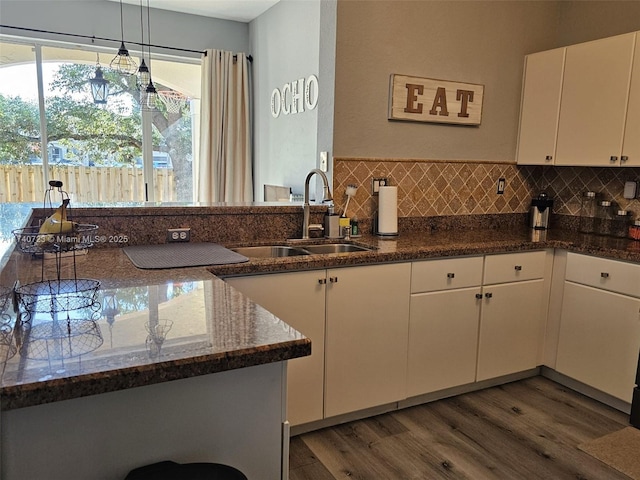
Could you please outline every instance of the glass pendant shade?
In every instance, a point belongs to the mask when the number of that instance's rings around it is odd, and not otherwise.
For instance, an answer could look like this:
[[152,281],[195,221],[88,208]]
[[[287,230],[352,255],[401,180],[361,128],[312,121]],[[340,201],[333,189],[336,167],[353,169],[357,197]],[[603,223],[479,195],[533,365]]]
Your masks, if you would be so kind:
[[89,81],[91,88],[91,93],[95,104],[102,105],[106,105],[109,91],[109,85],[107,80],[103,76],[103,72],[99,64],[96,68],[94,79],[92,77]]
[[110,64],[110,68],[122,74],[131,75],[135,74],[137,70],[137,64],[134,62],[125,46],[124,42],[122,42],[117,55],[113,59]]
[[146,95],[146,107],[150,110],[155,109],[158,95],[157,91],[151,79],[150,79],[145,91]]
[[138,82],[141,90],[145,90],[149,84],[151,78],[150,76],[150,72],[145,62],[144,58],[143,58],[138,69]]

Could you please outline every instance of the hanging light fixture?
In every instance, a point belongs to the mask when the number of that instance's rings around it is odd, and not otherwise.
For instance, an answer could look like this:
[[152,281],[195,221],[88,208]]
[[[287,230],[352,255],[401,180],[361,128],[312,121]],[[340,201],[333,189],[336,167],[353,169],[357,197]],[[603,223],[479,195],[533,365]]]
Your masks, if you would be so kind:
[[144,38],[143,15],[143,4],[142,0],[140,0],[141,38],[142,38],[141,49],[142,47],[141,56],[141,62],[138,68],[138,88],[142,91],[146,91],[146,87],[148,86],[150,79],[150,72],[145,62],[144,55]]
[[98,105],[106,105],[109,92],[109,83],[103,76],[103,72],[99,62],[99,54],[97,54],[97,62],[94,77],[89,80],[92,95],[94,103]]
[[[145,90],[145,101],[143,105],[149,110],[155,109],[158,95],[156,88],[153,83],[150,71],[149,74],[149,81]],[[147,21],[148,43],[148,49],[149,67],[151,64],[151,48],[150,25],[150,15],[149,0],[147,0],[147,14],[148,18]]]
[[110,63],[110,67],[114,70],[122,74],[131,75],[135,74],[137,70],[137,66],[131,57],[124,43],[123,14],[122,0],[120,0],[121,37],[121,45],[118,51],[118,53]]

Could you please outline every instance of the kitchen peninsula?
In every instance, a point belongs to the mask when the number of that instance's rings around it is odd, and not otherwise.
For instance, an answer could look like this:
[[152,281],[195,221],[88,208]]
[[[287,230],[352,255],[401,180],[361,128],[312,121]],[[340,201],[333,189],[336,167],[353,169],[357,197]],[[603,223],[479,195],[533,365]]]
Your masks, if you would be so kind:
[[[97,478],[117,478],[134,466],[167,458],[171,448],[177,448],[176,461],[221,461],[238,467],[250,477],[262,478],[245,452],[272,459],[269,467],[279,472],[286,460],[286,429],[282,432],[285,378],[284,361],[310,353],[309,340],[217,277],[229,277],[412,262],[544,251],[552,259],[554,251],[598,257],[630,264],[640,263],[640,243],[629,240],[583,235],[559,228],[539,233],[526,228],[522,215],[496,222],[497,216],[474,222],[475,230],[466,223],[435,231],[421,224],[393,239],[381,239],[367,234],[353,241],[373,248],[365,252],[252,260],[240,264],[165,270],[140,270],[134,267],[120,248],[97,247],[77,259],[77,277],[94,278],[101,282],[102,308],[98,313],[103,345],[92,354],[70,360],[49,362],[18,353],[5,362],[2,389],[2,469],[9,480],[22,468],[36,468],[31,451],[52,451],[62,472],[71,463],[76,471],[114,467],[114,458],[119,458],[120,470]],[[246,206],[230,207],[152,207],[141,210],[130,208],[105,210],[104,223],[115,233],[128,233],[133,244],[146,241],[131,234],[153,223],[160,236],[165,225],[187,224],[192,227],[192,238],[231,246],[284,243],[301,227],[301,206]],[[42,264],[16,252],[6,252],[1,285],[10,285],[13,278],[24,283],[40,280]],[[104,296],[112,294],[132,299],[138,288],[145,292],[141,310],[119,315],[111,326],[104,310]],[[84,218],[99,214],[96,208],[76,210]],[[242,222],[246,218],[265,228],[249,229]],[[70,431],[81,431],[82,435],[71,434],[62,441],[50,441]],[[64,278],[74,273],[67,262],[61,269]],[[324,208],[312,208],[312,215],[322,216]],[[35,428],[44,428],[47,432],[33,438]],[[366,338],[352,337],[354,348]],[[89,442],[97,456],[86,452]],[[122,218],[129,219],[130,225],[124,228]],[[216,438],[206,439],[208,431]],[[545,363],[540,355],[537,365]],[[547,323],[547,333],[554,328]]]
[[[2,348],[1,420],[2,479],[42,478],[55,479],[82,478],[121,479],[134,467],[167,459],[182,462],[215,461],[234,466],[251,478],[282,478],[288,465],[288,436],[285,397],[287,360],[310,354],[310,340],[202,268],[145,271],[134,268],[120,248],[95,248],[75,259],[63,258],[59,271],[63,279],[95,279],[102,283],[95,302],[82,309],[59,313],[54,320],[62,325],[84,323],[85,328],[55,339],[38,336],[38,328],[52,321],[49,315],[36,312],[31,315],[31,329],[16,327],[11,348]],[[12,250],[12,244],[4,254],[1,285],[10,287],[16,279],[23,285],[57,277],[56,260],[38,260]],[[10,304],[3,313],[3,324],[16,322]],[[121,312],[108,310],[114,297],[120,299]]]

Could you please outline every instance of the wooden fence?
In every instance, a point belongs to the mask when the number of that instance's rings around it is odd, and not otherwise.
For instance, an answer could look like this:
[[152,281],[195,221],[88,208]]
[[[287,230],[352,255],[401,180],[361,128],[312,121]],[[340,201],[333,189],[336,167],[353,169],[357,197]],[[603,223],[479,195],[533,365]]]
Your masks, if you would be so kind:
[[[145,201],[145,189],[142,169],[131,167],[96,167],[74,166],[51,166],[49,170],[49,179],[61,180],[65,191],[69,193],[73,203],[108,202],[138,202]],[[42,165],[0,165],[0,202],[43,202],[46,187],[44,181],[44,170]],[[164,202],[175,201],[174,174],[173,169],[154,169],[155,201]]]

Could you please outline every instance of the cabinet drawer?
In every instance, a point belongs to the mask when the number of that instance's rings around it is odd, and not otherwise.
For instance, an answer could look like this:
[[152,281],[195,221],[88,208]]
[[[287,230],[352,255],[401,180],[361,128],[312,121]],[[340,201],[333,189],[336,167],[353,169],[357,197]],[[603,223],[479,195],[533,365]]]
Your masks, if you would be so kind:
[[640,297],[640,265],[614,260],[600,258],[577,254],[571,252],[567,254],[567,262],[565,280],[619,293],[636,297]]
[[544,277],[546,251],[534,251],[527,252],[491,255],[485,257],[484,285],[538,279]]
[[413,262],[412,266],[411,289],[411,293],[434,291],[479,286],[482,279],[483,256],[472,257],[456,258],[432,260]]

